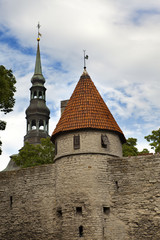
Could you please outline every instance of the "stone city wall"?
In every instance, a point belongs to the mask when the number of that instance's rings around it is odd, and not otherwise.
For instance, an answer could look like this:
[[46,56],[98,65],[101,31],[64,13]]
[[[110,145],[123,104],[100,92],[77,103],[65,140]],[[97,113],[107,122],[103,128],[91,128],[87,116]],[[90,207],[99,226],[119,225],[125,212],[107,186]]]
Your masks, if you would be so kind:
[[81,238],[87,240],[153,240],[160,240],[160,157],[159,155],[124,158],[111,158],[104,155],[92,154],[84,154],[65,157],[57,160],[54,164],[46,165],[8,172],[0,172],[0,240],[29,240],[47,240],[77,240]]

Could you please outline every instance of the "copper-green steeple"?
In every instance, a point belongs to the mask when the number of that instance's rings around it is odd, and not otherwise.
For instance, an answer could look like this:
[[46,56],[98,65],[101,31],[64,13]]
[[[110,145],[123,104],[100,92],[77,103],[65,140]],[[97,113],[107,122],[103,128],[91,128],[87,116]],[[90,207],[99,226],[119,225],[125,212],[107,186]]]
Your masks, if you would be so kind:
[[37,49],[36,58],[35,67],[34,74],[31,80],[31,81],[33,84],[37,84],[38,82],[39,86],[41,84],[43,85],[45,82],[45,80],[42,73],[41,61],[40,52],[40,48],[39,43],[40,39],[38,36],[37,40],[38,44],[37,42]]
[[45,81],[45,79],[42,74],[41,62],[40,53],[39,40],[40,42],[39,34],[37,40],[38,41],[35,68],[34,74],[31,80],[32,84],[31,88],[30,89],[31,94],[30,95],[30,104],[26,111],[27,128],[27,132],[24,138],[25,143],[26,141],[33,144],[39,144],[41,138],[45,138],[48,137],[49,119],[50,112],[47,106],[46,105],[45,95],[46,89],[44,85]]
[[40,54],[39,41],[40,41],[38,37],[37,42],[38,40],[37,49],[36,61],[34,74],[38,74],[42,75],[41,61]]

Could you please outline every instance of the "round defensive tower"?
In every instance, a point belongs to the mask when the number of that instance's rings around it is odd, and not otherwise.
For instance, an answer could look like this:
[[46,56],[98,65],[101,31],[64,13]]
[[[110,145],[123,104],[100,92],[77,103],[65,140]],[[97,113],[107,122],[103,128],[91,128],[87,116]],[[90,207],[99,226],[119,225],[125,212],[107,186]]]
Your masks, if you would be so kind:
[[124,135],[96,88],[85,68],[79,81],[61,116],[61,117],[50,139],[55,143],[56,156],[55,154],[55,173],[56,177],[55,190],[55,201],[53,210],[56,214],[55,218],[57,229],[57,240],[77,240],[81,238],[88,240],[96,240],[113,239],[108,235],[113,231],[110,229],[115,222],[119,226],[116,232],[121,240],[125,239],[123,234],[124,230],[124,226],[111,211],[112,201],[110,194],[111,189],[115,187],[115,181],[111,187],[108,171],[109,167],[108,162],[122,156],[122,145],[125,141]]
[[63,113],[52,135],[51,140],[55,143],[56,153],[55,160],[67,156],[85,154],[98,154],[111,156],[118,157],[122,157],[122,145],[125,141],[125,138],[121,130],[95,86],[93,82],[85,69],[70,99],[67,104]]

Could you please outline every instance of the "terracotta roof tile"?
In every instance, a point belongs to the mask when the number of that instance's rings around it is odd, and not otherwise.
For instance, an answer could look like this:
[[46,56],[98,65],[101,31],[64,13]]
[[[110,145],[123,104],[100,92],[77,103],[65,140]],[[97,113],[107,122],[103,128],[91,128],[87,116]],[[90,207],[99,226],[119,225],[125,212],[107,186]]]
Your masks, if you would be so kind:
[[111,113],[108,108],[95,86],[87,72],[84,69],[84,71],[65,109],[52,135],[51,139],[54,140],[55,136],[60,133],[67,131],[71,131],[73,130],[90,128],[93,129],[110,130],[116,132],[120,135],[122,142],[125,142],[125,138],[122,132]]

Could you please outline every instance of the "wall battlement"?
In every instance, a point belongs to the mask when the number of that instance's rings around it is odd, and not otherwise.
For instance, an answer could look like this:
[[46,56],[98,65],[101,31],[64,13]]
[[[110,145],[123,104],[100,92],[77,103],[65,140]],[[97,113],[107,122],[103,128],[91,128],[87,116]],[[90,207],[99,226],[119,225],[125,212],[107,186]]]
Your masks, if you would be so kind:
[[36,240],[77,240],[81,238],[88,240],[146,240],[150,239],[155,240],[160,240],[160,155],[144,156],[124,158],[113,158],[101,155],[92,154],[88,155],[83,154],[77,158],[76,156],[63,157],[52,164],[13,171],[0,173],[0,239],[3,240],[31,239]]

